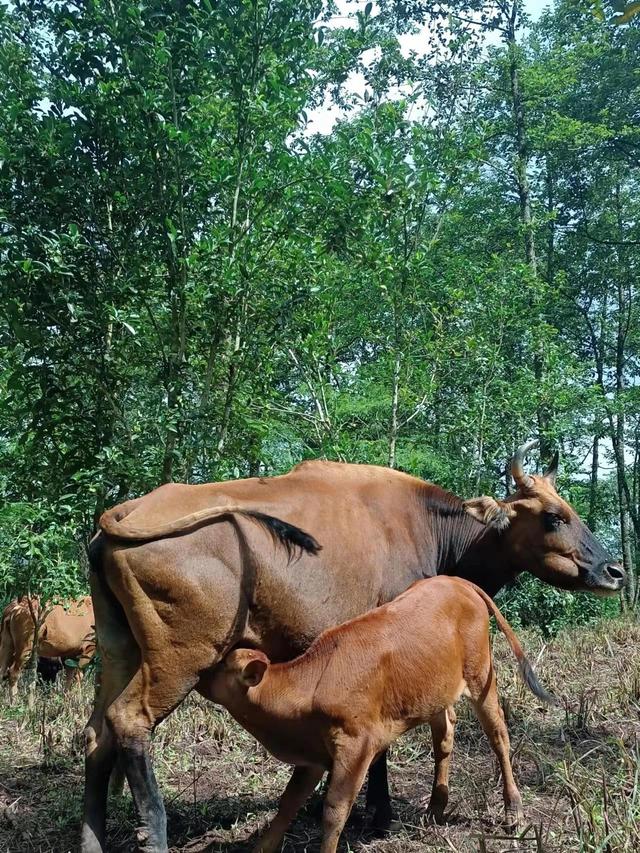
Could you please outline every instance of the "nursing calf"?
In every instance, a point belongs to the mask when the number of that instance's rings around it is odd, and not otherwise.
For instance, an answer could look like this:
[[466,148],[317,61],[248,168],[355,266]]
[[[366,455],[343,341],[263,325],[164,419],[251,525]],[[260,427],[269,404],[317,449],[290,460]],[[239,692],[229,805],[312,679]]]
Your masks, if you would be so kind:
[[199,689],[221,704],[278,759],[296,765],[275,817],[255,849],[263,853],[277,850],[289,825],[326,770],[332,772],[324,806],[322,853],[334,853],[346,820],[372,761],[403,733],[423,723],[430,723],[433,738],[435,771],[429,811],[434,820],[441,821],[448,799],[448,780],[455,719],[452,706],[463,694],[467,695],[500,763],[507,827],[514,828],[522,817],[521,797],[514,781],[509,754],[509,738],[497,693],[488,632],[489,612],[494,616],[518,660],[525,684],[543,701],[553,700],[540,686],[514,632],[490,598],[476,586],[462,579],[441,577],[419,581],[393,601],[322,634],[305,654],[288,663],[271,664],[262,652],[252,649],[235,649]]

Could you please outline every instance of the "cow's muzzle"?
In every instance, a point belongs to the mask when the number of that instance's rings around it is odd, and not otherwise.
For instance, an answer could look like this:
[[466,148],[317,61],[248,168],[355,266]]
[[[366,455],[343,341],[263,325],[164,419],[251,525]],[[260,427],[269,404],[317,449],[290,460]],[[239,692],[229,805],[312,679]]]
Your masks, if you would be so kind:
[[601,564],[591,577],[591,583],[589,584],[595,591],[612,594],[621,591],[625,585],[626,581],[626,573],[621,564],[617,562],[610,562],[608,561]]

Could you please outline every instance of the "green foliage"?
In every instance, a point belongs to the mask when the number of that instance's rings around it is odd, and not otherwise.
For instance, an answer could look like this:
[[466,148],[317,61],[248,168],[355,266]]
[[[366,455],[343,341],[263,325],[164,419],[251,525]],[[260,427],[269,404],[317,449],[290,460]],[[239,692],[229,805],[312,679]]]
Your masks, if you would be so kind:
[[[633,570],[636,558],[639,483],[638,306],[638,28],[603,25],[586,5],[563,0],[527,29],[520,2],[362,4],[350,21],[332,19],[333,8],[310,0],[78,4],[34,0],[0,8],[0,500],[0,596],[31,589],[47,596],[75,594],[82,577],[78,554],[104,508],[170,480],[193,482],[284,471],[302,458],[318,456],[394,465],[467,495],[509,490],[505,463],[516,444],[535,434],[564,450],[563,490]],[[547,630],[602,607],[590,598],[565,599],[539,585],[510,604],[525,622],[539,620]],[[342,110],[332,133],[314,135],[310,117],[329,98]],[[403,50],[399,34],[425,26],[435,35],[423,57]],[[600,456],[595,475],[589,470],[595,439]],[[355,72],[364,83],[363,95],[348,84]]]
[[579,626],[597,622],[605,618],[614,618],[620,615],[620,602],[618,598],[600,598],[583,593],[575,595],[558,589],[543,585],[530,576],[522,574],[514,585],[501,592],[496,600],[503,613],[515,629],[535,627],[546,637],[552,637],[569,625]]
[[55,601],[59,596],[72,597],[83,594],[86,583],[83,567],[85,562],[82,546],[77,540],[77,529],[62,514],[57,521],[52,518],[52,507],[43,501],[24,503],[13,502],[5,505],[0,511],[0,603],[5,603],[14,595],[27,593],[40,596],[44,600]]

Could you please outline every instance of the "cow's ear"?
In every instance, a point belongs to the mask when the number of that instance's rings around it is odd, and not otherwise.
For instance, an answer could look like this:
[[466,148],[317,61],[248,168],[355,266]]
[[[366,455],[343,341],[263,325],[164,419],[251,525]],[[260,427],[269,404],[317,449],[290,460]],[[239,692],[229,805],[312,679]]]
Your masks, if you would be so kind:
[[256,686],[261,682],[268,665],[268,660],[261,658],[252,658],[244,667],[241,674],[242,681],[249,687]]
[[499,531],[505,530],[510,525],[510,519],[516,515],[515,510],[508,504],[488,496],[481,496],[464,502],[464,510],[482,523]]

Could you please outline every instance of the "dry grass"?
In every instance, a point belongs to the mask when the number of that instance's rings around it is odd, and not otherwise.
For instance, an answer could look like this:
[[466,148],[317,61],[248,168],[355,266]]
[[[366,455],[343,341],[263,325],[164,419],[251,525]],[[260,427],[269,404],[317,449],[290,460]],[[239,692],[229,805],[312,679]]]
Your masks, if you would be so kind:
[[[514,768],[523,796],[529,826],[519,843],[500,836],[501,796],[496,765],[469,707],[461,702],[452,773],[449,823],[443,827],[426,826],[423,811],[431,782],[431,748],[428,730],[417,730],[396,744],[390,769],[393,797],[401,822],[400,831],[385,839],[373,839],[362,816],[362,799],[350,821],[343,847],[381,853],[413,853],[419,851],[579,851],[605,853],[640,850],[640,626],[611,621],[594,629],[570,631],[546,645],[534,634],[522,638],[543,682],[565,698],[563,709],[543,710],[517,679],[514,663],[502,637],[495,640],[496,662],[512,740]],[[159,728],[154,743],[155,768],[166,800],[172,851],[249,851],[253,835],[272,813],[289,773],[222,712],[194,695]],[[0,852],[74,851],[81,810],[82,784],[82,728],[89,712],[91,689],[89,685],[65,697],[58,688],[39,691],[30,710],[24,693],[17,707],[0,706]],[[109,826],[110,850],[132,851],[133,810],[129,796],[111,804]],[[285,844],[284,851],[316,850],[319,842],[318,825],[307,812],[295,822]]]

